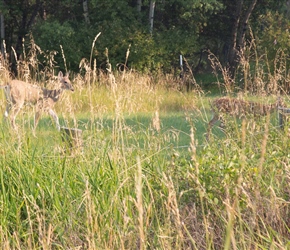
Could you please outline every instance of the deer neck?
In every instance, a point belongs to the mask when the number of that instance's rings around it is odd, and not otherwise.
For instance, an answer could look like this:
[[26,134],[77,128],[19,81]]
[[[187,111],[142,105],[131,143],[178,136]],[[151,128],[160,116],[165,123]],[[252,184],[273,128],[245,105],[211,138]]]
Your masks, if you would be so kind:
[[46,89],[43,89],[43,97],[46,99],[51,99],[55,102],[57,102],[59,99],[63,91],[63,89],[61,88],[59,89],[50,90]]

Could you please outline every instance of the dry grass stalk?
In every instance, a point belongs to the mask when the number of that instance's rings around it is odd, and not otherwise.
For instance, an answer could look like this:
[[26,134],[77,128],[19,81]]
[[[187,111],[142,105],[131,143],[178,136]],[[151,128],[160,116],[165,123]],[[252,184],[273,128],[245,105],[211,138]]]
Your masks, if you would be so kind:
[[185,80],[189,82],[186,83],[187,87],[187,91],[191,90],[192,88],[192,87],[199,93],[203,93],[203,90],[202,89],[197,83],[192,70],[186,58],[183,55],[183,59],[185,63],[187,69],[189,73],[189,75],[188,77],[187,75]]
[[[234,89],[234,79],[233,79],[229,76],[231,75],[230,70],[226,67],[223,66],[219,60],[213,53],[209,52],[209,56],[208,57],[210,62],[213,69],[214,74],[215,74],[217,79],[219,79],[219,73],[221,72],[223,77],[224,83],[225,84],[223,84],[225,88],[227,93],[232,93]],[[221,84],[218,80],[218,84],[220,88]]]
[[86,240],[88,245],[88,249],[92,249],[92,250],[96,249],[95,235],[97,230],[98,230],[96,220],[97,216],[96,215],[96,208],[91,195],[91,191],[90,186],[88,181],[86,181],[86,188],[83,197],[85,204],[87,220],[87,231]]
[[158,132],[159,132],[161,128],[161,124],[160,119],[159,112],[157,109],[154,114],[154,116],[152,120],[152,125],[154,129]]
[[136,204],[138,212],[138,220],[139,226],[138,224],[139,234],[139,245],[138,249],[142,250],[146,248],[145,246],[146,241],[144,229],[144,211],[143,204],[142,181],[142,168],[140,159],[138,156],[137,161],[137,165],[136,184],[136,198],[137,196]]
[[89,63],[87,59],[85,58],[84,58],[80,61],[79,65],[80,71],[85,71],[84,80],[83,78],[83,83],[88,84],[89,88],[91,87],[90,81],[91,77],[90,76],[91,72],[91,68]]
[[261,147],[261,154],[259,168],[259,174],[262,174],[263,168],[263,164],[265,160],[266,149],[268,140],[269,132],[270,115],[270,113],[267,113],[267,120],[265,126],[265,130],[263,139]]
[[91,66],[92,59],[93,53],[93,49],[98,38],[101,34],[101,32],[99,32],[95,37],[93,41],[91,49],[90,62],[90,68]]
[[62,56],[63,59],[66,72],[69,71],[67,69],[66,60],[63,49],[62,45],[60,45]]
[[130,53],[131,44],[130,43],[126,52],[126,56],[124,65],[122,66],[124,67],[122,77],[122,82],[123,82],[126,72],[126,71],[128,60]]
[[171,176],[167,176],[164,172],[163,176],[163,180],[164,184],[168,190],[168,195],[166,205],[168,212],[168,221],[173,222],[174,226],[170,228],[171,232],[173,238],[174,236],[174,249],[182,249],[182,245],[184,244],[183,225],[181,216],[179,208],[178,199],[174,184],[174,183]]

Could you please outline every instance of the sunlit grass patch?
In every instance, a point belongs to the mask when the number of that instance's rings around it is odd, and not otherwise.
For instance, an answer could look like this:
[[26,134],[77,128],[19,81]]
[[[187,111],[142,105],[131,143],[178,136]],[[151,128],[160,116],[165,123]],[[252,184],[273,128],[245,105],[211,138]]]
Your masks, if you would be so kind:
[[[0,132],[0,243],[7,249],[48,249],[52,248],[67,249],[122,249],[141,248],[168,249],[251,249],[259,248],[287,249],[289,242],[289,188],[290,172],[288,123],[283,131],[275,127],[276,116],[259,119],[252,117],[243,121],[229,115],[225,118],[227,125],[223,133],[217,126],[213,130],[213,139],[208,142],[203,139],[210,116],[210,101],[214,98],[195,91],[187,93],[173,87],[175,81],[170,81],[170,88],[165,84],[168,79],[157,79],[163,83],[159,85],[149,77],[127,72],[117,75],[113,86],[106,76],[97,83],[78,82],[74,94],[66,93],[56,107],[62,127],[82,129],[83,149],[76,152],[68,150],[53,122],[47,115],[43,116],[36,131],[36,137],[32,135],[33,111],[29,106],[17,120],[19,130],[14,132],[4,120]],[[257,95],[244,97],[271,104],[272,99]]]

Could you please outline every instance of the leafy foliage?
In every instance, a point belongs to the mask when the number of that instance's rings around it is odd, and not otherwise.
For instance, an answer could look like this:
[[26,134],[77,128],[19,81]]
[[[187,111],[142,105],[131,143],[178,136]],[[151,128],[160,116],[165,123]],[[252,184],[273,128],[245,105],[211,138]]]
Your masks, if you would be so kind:
[[268,12],[259,17],[260,28],[258,35],[260,49],[266,48],[266,52],[269,59],[273,61],[275,58],[278,50],[282,49],[285,53],[289,54],[289,48],[290,44],[289,39],[289,33],[290,21],[284,17],[284,15],[277,13],[279,12],[274,13]]
[[[3,7],[3,13],[5,17],[7,49],[11,59],[15,58],[10,48],[15,46],[18,59],[23,52],[21,44],[23,39],[27,40],[27,34],[32,33],[36,43],[45,51],[59,51],[55,58],[59,67],[64,68],[62,56],[66,57],[67,64],[70,70],[78,71],[80,61],[84,58],[88,58],[91,53],[91,45],[97,33],[102,32],[93,50],[93,60],[96,59],[98,68],[106,69],[106,52],[108,48],[110,60],[114,70],[125,61],[127,48],[131,46],[131,52],[126,66],[145,72],[162,71],[166,73],[171,72],[179,73],[179,54],[184,55],[187,61],[187,66],[192,70],[205,70],[209,68],[201,66],[209,64],[204,51],[209,50],[216,54],[222,64],[226,65],[232,29],[232,22],[235,5],[234,1],[224,0],[180,0],[156,1],[155,9],[153,33],[150,35],[148,18],[150,1],[142,1],[141,11],[137,11],[137,1],[121,0],[104,1],[94,0],[88,1],[88,11],[89,23],[84,18],[82,1],[77,2],[65,1],[25,1],[6,1]],[[289,12],[286,3],[273,1],[258,1],[250,22],[250,26],[255,37],[260,41],[261,50],[267,49],[271,59],[274,52],[272,44],[272,40],[277,36],[277,47],[287,48],[287,25]],[[247,0],[243,5],[244,13],[251,1]],[[63,55],[59,47],[63,46]],[[271,42],[266,41],[271,36]]]

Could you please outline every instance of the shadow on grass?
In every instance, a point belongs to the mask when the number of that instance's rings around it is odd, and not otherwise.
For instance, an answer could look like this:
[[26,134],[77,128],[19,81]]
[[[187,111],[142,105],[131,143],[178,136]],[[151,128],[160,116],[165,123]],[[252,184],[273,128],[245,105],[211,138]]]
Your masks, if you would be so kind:
[[[153,128],[152,123],[153,115],[150,113],[141,113],[137,115],[128,115],[123,118],[121,122],[122,130],[126,132],[126,135],[133,136],[139,140],[141,147],[145,142],[145,140],[150,140],[151,136],[162,138],[165,144],[167,143],[168,147],[172,147],[182,152],[187,151],[190,145],[190,133],[191,125],[183,112],[173,112],[165,114],[161,114],[159,118],[160,120],[160,131],[157,131]],[[116,127],[119,126],[115,118],[107,117],[92,119],[80,118],[78,121],[78,128],[84,130],[84,135],[88,136],[96,130],[109,136],[110,136]],[[193,122],[195,129],[195,138],[197,145],[202,145],[204,142],[205,124],[202,120],[195,117]]]
[[[172,148],[180,153],[187,153],[191,142],[190,132],[192,124],[194,127],[194,137],[197,149],[197,153],[206,144],[205,137],[207,123],[203,118],[204,114],[196,113],[192,112],[188,117],[182,112],[169,112],[160,114],[160,131],[157,131],[152,127],[153,113],[140,113],[132,115],[124,115],[118,121],[114,114],[103,117],[92,118],[88,115],[78,118],[76,127],[72,121],[67,121],[60,117],[60,122],[61,126],[73,128],[75,127],[82,130],[84,143],[88,140],[106,141],[109,147],[117,133],[119,133],[121,130],[127,145],[141,148],[149,148],[151,140],[159,140],[160,146],[165,147]],[[33,121],[29,120],[24,122],[18,121],[19,126],[23,126],[20,131],[22,133],[21,137],[32,146],[43,152],[52,152],[57,146],[62,144],[61,136],[50,117],[43,117],[40,121],[36,130],[36,138],[32,134],[32,127]],[[2,133],[0,130],[0,140],[13,141],[17,144],[15,133],[6,122],[2,122]],[[214,140],[222,139],[228,137],[227,133],[231,130],[230,126],[226,128],[226,134],[217,126],[213,126],[212,132]],[[231,133],[241,133],[241,121],[237,120],[236,128]],[[276,115],[271,116],[271,123],[273,126],[277,125]],[[209,109],[203,111],[210,117]],[[228,121],[231,121],[229,117]]]

